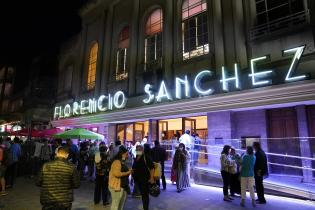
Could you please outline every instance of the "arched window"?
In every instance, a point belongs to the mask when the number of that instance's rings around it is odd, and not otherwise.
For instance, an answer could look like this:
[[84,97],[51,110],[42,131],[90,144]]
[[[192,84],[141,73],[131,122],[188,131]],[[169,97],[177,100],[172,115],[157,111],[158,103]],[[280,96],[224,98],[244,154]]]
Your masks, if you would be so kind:
[[128,77],[127,64],[127,56],[129,49],[129,27],[127,26],[123,28],[119,35],[118,46],[117,52],[116,55],[116,75],[115,73],[116,79],[117,81],[126,79]]
[[208,23],[207,12],[207,5],[206,0],[184,0],[182,6],[182,23],[183,57],[184,60],[188,59],[209,53],[208,28],[207,27]]
[[87,78],[87,90],[91,90],[95,88],[96,72],[97,61],[98,47],[98,43],[94,43],[91,48],[90,50],[89,59],[88,71]]
[[145,29],[145,61],[144,59],[145,67],[145,71],[149,71],[155,69],[153,68],[162,67],[162,42],[163,20],[163,16],[162,9],[156,9],[151,13],[146,22]]

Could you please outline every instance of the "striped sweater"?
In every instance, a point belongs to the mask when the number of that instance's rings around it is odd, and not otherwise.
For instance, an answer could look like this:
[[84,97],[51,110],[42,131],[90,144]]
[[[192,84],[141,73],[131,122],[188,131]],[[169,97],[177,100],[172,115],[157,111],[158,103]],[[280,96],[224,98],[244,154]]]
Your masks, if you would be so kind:
[[41,187],[40,200],[41,204],[58,204],[64,206],[69,206],[73,200],[73,189],[80,187],[80,181],[78,172],[73,164],[69,163],[64,159],[58,159],[51,162],[46,163],[42,168],[38,176],[37,185]]

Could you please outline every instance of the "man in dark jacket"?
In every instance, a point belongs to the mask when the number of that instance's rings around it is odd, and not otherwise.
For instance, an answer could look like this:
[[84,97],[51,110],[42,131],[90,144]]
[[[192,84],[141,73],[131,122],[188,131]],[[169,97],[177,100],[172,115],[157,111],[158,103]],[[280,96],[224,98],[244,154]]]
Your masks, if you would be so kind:
[[264,195],[263,177],[267,175],[268,175],[267,157],[266,156],[265,152],[261,149],[261,146],[259,142],[254,142],[253,145],[253,147],[255,151],[256,160],[254,168],[255,178],[255,184],[256,188],[257,196],[258,197],[257,202],[261,204],[265,204],[266,202]]
[[73,197],[73,189],[80,187],[80,181],[78,172],[73,164],[68,162],[67,160],[69,153],[67,149],[68,148],[60,147],[57,152],[55,160],[44,164],[38,176],[37,185],[41,187],[40,200],[43,210],[70,210],[72,205]]
[[[155,143],[155,147],[152,149],[151,154],[152,160],[157,163],[160,163],[161,165],[161,176],[163,188],[163,190],[166,190],[166,182],[164,172],[164,163],[167,159],[167,157],[166,150],[160,146],[160,144],[158,140],[157,140],[153,143]],[[160,187],[160,180],[157,180],[157,183]]]

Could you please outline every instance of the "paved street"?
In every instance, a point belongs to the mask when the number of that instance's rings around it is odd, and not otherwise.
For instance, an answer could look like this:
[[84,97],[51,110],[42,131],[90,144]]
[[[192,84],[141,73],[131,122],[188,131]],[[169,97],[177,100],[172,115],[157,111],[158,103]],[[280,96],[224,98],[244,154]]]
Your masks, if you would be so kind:
[[[179,194],[176,191],[175,186],[168,185],[168,190],[162,193],[159,198],[151,198],[151,210],[229,210],[231,209],[240,210],[245,208],[239,206],[239,197],[231,203],[227,203],[222,201],[221,189],[209,187],[192,185],[193,187]],[[14,188],[8,191],[9,195],[1,197],[1,201],[5,206],[5,210],[40,210],[39,197],[39,188],[34,185],[31,179],[19,178]],[[270,210],[278,210],[282,209],[289,210],[315,210],[315,203],[313,202],[286,198],[274,196],[267,196],[268,204],[266,205],[258,205],[255,209]],[[93,186],[94,184],[87,181],[83,181],[81,188],[75,191],[75,201],[73,205],[73,209],[78,210],[92,210],[109,209],[109,207],[106,208],[101,205],[94,206],[93,201]],[[141,210],[141,199],[128,198],[126,205],[125,210]],[[248,200],[247,203],[247,208],[252,210],[252,208]]]

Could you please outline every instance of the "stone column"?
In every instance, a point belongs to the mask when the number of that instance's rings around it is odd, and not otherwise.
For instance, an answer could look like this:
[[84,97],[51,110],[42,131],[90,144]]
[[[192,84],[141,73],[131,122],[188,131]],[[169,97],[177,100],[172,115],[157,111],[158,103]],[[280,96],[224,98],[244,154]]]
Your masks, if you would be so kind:
[[[299,135],[300,137],[299,142],[300,140],[300,148],[301,156],[306,157],[312,157],[310,146],[310,143],[308,138],[309,136],[306,111],[304,104],[299,106],[296,106],[297,119]],[[304,169],[306,170],[303,170],[303,181],[306,182],[312,182],[312,171],[308,170]],[[302,167],[312,168],[312,162],[309,160],[303,160],[302,158]]]
[[215,170],[219,171],[220,169],[220,154],[222,150],[222,149],[225,144],[232,145],[232,141],[231,140],[233,127],[231,111],[221,111],[223,112],[219,112],[207,113],[208,138],[208,142],[207,153],[211,153],[208,157],[208,162],[209,166]]
[[224,59],[225,54],[223,38],[223,29],[222,24],[223,26],[222,9],[221,0],[214,0],[212,1],[213,9],[213,16],[212,14],[213,21],[213,25],[214,41],[215,59],[215,66],[216,70],[219,69],[221,69],[221,66],[223,66],[225,62],[225,57]]

